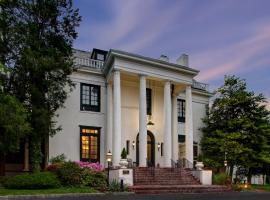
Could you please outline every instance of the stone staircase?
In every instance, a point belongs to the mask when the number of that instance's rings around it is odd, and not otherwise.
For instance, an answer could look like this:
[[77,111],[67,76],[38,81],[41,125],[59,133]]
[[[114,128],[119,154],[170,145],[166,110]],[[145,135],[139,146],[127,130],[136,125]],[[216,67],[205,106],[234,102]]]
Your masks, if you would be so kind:
[[208,185],[210,186],[201,185],[199,181],[192,174],[190,169],[178,168],[148,168],[134,168],[133,175],[134,186],[132,186],[128,189],[138,194],[150,194],[173,193],[186,193],[221,192],[230,191],[230,188],[224,186]]

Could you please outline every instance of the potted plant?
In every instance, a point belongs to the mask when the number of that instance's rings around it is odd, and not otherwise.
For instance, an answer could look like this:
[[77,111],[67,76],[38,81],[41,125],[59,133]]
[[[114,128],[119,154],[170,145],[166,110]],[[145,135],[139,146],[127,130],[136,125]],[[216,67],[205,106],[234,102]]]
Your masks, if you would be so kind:
[[127,153],[125,148],[123,148],[121,154],[121,156],[120,163],[119,163],[121,168],[127,168],[128,163],[127,158]]
[[195,167],[196,167],[197,170],[202,170],[203,166],[204,167],[203,161],[203,157],[201,154],[199,155],[198,156]]

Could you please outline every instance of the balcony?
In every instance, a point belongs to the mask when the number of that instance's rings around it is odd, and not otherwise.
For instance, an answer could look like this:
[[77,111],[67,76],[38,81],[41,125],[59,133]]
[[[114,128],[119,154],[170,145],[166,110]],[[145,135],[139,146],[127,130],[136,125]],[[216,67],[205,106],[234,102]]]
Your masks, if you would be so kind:
[[74,60],[75,66],[80,66],[87,67],[93,69],[102,70],[103,68],[103,66],[104,62],[99,60],[96,60],[88,58],[75,57]]
[[209,92],[209,85],[204,83],[198,82],[194,80],[193,81],[192,86],[193,88],[205,91]]

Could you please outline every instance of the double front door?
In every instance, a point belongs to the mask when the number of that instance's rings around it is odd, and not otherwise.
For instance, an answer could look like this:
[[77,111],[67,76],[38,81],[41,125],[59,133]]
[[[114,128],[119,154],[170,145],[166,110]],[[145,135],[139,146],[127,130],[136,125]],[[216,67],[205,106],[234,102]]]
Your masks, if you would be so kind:
[[[155,142],[154,135],[149,131],[147,131],[147,166],[155,166]],[[136,140],[136,160],[138,166],[139,163],[139,135],[138,133]]]

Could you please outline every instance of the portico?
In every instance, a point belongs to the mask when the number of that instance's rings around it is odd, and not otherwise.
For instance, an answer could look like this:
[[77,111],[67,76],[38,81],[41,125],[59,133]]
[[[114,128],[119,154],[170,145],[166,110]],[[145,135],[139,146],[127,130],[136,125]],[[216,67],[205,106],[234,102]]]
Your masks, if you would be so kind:
[[[172,160],[178,161],[178,133],[177,128],[178,124],[177,115],[177,100],[179,93],[185,91],[185,97],[186,105],[185,109],[186,119],[185,124],[186,146],[186,158],[189,162],[193,162],[193,130],[192,107],[192,92],[191,90],[192,78],[199,72],[190,68],[172,64],[166,68],[163,66],[169,64],[161,61],[155,62],[133,56],[134,55],[127,55],[122,52],[112,51],[109,55],[107,62],[109,65],[104,67],[107,72],[107,124],[106,151],[112,150],[113,156],[113,165],[118,166],[120,161],[120,157],[122,148],[126,148],[125,141],[127,137],[131,141],[136,141],[136,137],[135,133],[139,133],[139,148],[139,160],[137,161],[140,167],[147,167],[147,159],[148,150],[147,133],[150,129],[147,125],[147,103],[146,88],[152,89],[158,96],[151,101],[155,107],[150,117],[156,122],[151,128],[156,141],[154,147],[156,159],[156,165],[158,164],[162,167],[171,167]],[[133,98],[128,101],[128,97],[129,89],[122,90],[122,87],[129,87],[125,85],[132,84],[131,89],[134,94]],[[135,156],[136,152],[130,154],[131,159],[135,161],[137,156]],[[161,150],[157,149],[157,143],[162,144]],[[130,124],[130,128],[122,124]],[[124,106],[121,102],[124,97]],[[158,104],[162,106],[156,106]]]

